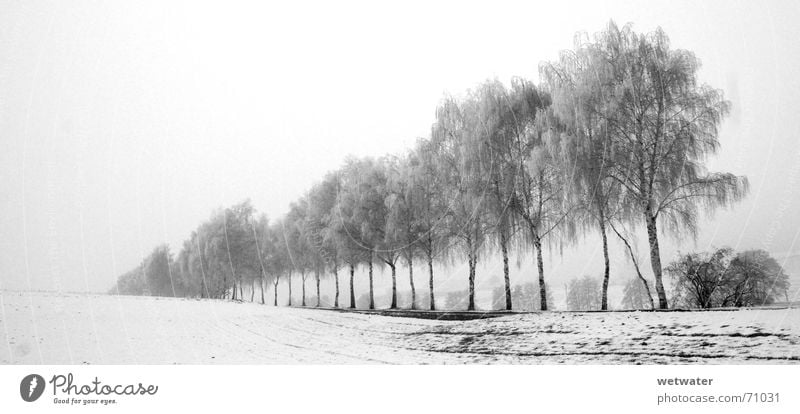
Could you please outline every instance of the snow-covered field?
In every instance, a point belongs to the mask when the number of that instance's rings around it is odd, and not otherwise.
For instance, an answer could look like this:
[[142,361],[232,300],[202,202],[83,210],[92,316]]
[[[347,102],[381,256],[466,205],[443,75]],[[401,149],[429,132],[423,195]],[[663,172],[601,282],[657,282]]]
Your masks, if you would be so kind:
[[800,309],[757,309],[705,312],[644,312],[515,314],[498,318],[468,321],[448,321],[392,317],[321,310],[264,306],[259,304],[160,298],[0,291],[2,310],[0,319],[0,364],[166,364],[359,363],[441,364],[484,363],[598,363],[602,364],[663,363],[800,363]]

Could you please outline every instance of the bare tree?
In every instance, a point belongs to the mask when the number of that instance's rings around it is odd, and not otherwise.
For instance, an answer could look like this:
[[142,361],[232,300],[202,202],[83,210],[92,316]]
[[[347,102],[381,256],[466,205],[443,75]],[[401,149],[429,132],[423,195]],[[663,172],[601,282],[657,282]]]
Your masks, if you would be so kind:
[[483,150],[480,145],[476,145],[478,122],[477,106],[474,97],[470,96],[467,100],[461,102],[451,97],[446,98],[437,110],[437,121],[434,127],[431,140],[438,149],[437,158],[442,165],[442,171],[448,192],[446,196],[449,208],[445,217],[449,232],[467,257],[468,265],[468,310],[474,310],[476,268],[480,253],[487,238],[489,223],[484,205],[485,192],[484,177],[480,174],[479,153]]
[[426,260],[428,271],[429,305],[430,310],[436,310],[434,287],[434,270],[433,263],[443,255],[449,242],[450,235],[444,224],[445,217],[448,211],[447,201],[445,197],[445,189],[446,183],[441,172],[442,165],[437,161],[438,145],[430,140],[420,139],[415,146],[409,167],[409,190],[411,194],[409,200],[415,213],[414,222],[414,230],[418,235],[415,240],[415,245]]
[[718,127],[731,105],[724,99],[721,91],[698,83],[697,74],[700,64],[695,55],[687,50],[671,50],[668,37],[661,29],[645,35],[635,33],[629,25],[619,29],[612,21],[605,30],[596,36],[596,49],[602,53],[611,73],[615,90],[614,112],[608,112],[609,136],[613,144],[612,177],[620,186],[627,203],[637,209],[647,228],[651,262],[660,308],[669,307],[662,280],[662,270],[657,229],[661,225],[677,234],[680,230],[695,235],[700,210],[710,213],[717,207],[729,205],[743,198],[748,188],[747,179],[728,173],[711,173],[706,171],[703,160],[719,148]]

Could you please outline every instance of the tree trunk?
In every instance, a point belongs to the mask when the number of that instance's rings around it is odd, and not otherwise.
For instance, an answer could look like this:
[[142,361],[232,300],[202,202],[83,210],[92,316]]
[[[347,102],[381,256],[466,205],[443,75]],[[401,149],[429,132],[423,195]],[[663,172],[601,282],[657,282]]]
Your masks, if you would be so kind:
[[277,307],[278,305],[278,289],[279,277],[276,276],[276,279],[274,285],[273,283],[274,293],[274,301],[273,305]]
[[397,297],[396,274],[396,266],[393,262],[391,265],[390,263],[392,282],[392,297],[391,302],[390,309],[396,309],[397,307]]
[[231,300],[235,301],[237,297],[236,294],[236,281],[235,278],[232,282],[232,289],[231,296]]
[[475,302],[474,298],[475,294],[475,288],[474,284],[475,274],[475,260],[471,251],[468,255],[469,277],[469,292],[468,311],[472,311],[475,310]]
[[304,307],[306,306],[306,287],[305,283],[306,279],[306,275],[303,271],[301,274],[301,280],[302,284],[301,289],[302,295],[301,302],[301,306]]
[[505,290],[505,294],[506,310],[512,310],[512,300],[511,289],[508,260],[507,241],[505,233],[501,228],[500,233],[500,244],[503,260],[504,282]]
[[205,282],[205,278],[204,276],[201,280],[200,295],[201,299],[207,297],[207,291]]
[[339,306],[339,297],[340,291],[339,286],[338,269],[335,268],[333,272],[334,273],[335,285],[335,296],[334,307],[338,308]]
[[608,310],[608,289],[610,274],[610,264],[608,246],[608,242],[606,232],[606,226],[604,212],[601,207],[599,210],[599,221],[600,231],[602,238],[604,258],[604,274],[602,286],[601,305],[601,310]]
[[320,307],[320,278],[319,271],[317,270],[315,271],[316,291],[317,298],[316,303],[316,307]]
[[537,264],[540,300],[541,311],[547,311],[548,309],[546,290],[546,285],[545,285],[543,264],[541,240],[539,239],[538,235],[534,235],[534,245],[536,250],[537,258]]
[[265,304],[265,279],[263,274],[262,272],[260,283],[260,287],[261,301],[262,305]]
[[411,292],[411,309],[414,310],[416,309],[416,295],[413,274],[413,259],[409,257],[408,261],[409,273],[409,277]]
[[254,302],[255,288],[255,284],[256,280],[254,278],[251,285],[251,303]]
[[428,255],[429,282],[429,286],[430,302],[429,307],[431,311],[436,310],[434,292],[434,278],[433,263],[433,259],[431,255]]
[[354,283],[354,265],[350,263],[350,306],[349,306],[351,309],[355,309],[355,304]]
[[368,266],[369,282],[369,309],[375,309],[374,301],[373,282],[373,262],[372,258],[370,258]]
[[662,270],[660,256],[659,245],[657,235],[657,231],[656,218],[649,213],[650,207],[648,206],[645,219],[646,219],[647,228],[650,251],[651,265],[655,279],[655,285],[658,297],[660,309],[668,309],[668,303],[662,280]]
[[240,301],[243,301],[243,284],[241,280],[240,279],[238,283],[239,289],[239,297]]

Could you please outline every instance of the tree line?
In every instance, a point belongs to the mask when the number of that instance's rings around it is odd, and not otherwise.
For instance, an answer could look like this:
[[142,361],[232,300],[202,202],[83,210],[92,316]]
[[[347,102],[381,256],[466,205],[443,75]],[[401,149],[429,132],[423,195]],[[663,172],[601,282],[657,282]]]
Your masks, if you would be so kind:
[[[260,286],[261,303],[265,303],[265,286],[271,283],[276,306],[278,286],[283,280],[292,298],[293,282],[299,282],[305,307],[307,279],[312,278],[318,306],[321,278],[330,278],[336,287],[333,305],[355,307],[354,277],[356,269],[365,269],[369,283],[369,307],[374,309],[373,274],[376,266],[390,269],[392,285],[391,309],[397,307],[397,266],[402,263],[408,271],[412,308],[417,308],[417,295],[427,295],[430,309],[435,309],[434,264],[467,260],[466,309],[475,310],[476,265],[489,254],[502,255],[504,308],[512,310],[513,295],[508,255],[514,251],[536,262],[537,280],[537,309],[548,310],[552,301],[545,272],[543,250],[574,243],[591,234],[599,234],[604,254],[599,308],[607,310],[610,273],[609,238],[618,239],[625,248],[652,308],[668,308],[659,243],[665,233],[696,236],[699,216],[740,201],[748,191],[748,179],[729,173],[707,171],[705,160],[719,149],[719,126],[731,107],[721,91],[697,81],[700,62],[691,51],[671,48],[667,35],[660,29],[643,34],[611,22],[593,37],[577,34],[573,49],[562,52],[557,60],[539,64],[539,83],[518,76],[507,85],[491,78],[459,96],[445,96],[438,106],[429,134],[403,154],[347,159],[342,167],[327,174],[289,207],[287,215],[274,221],[256,213],[249,201],[215,212],[192,233],[174,258],[165,245],[157,248],[136,269],[120,277],[113,292],[242,299],[244,285]],[[654,286],[650,286],[631,244],[632,233],[645,227]],[[414,271],[426,273],[427,288],[423,294],[414,283]]]

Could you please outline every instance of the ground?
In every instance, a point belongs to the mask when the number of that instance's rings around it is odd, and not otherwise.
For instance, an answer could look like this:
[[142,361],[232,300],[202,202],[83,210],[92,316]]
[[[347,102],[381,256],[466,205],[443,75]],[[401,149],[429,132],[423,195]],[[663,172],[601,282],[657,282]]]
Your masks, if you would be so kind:
[[466,363],[579,364],[681,364],[800,363],[800,308],[734,310],[707,312],[603,312],[583,313],[561,312],[518,314],[480,320],[458,321],[398,317],[314,309],[289,308],[223,301],[54,293],[1,291],[0,336],[0,364],[270,364],[274,363],[339,364],[385,363],[400,364],[462,364]]

